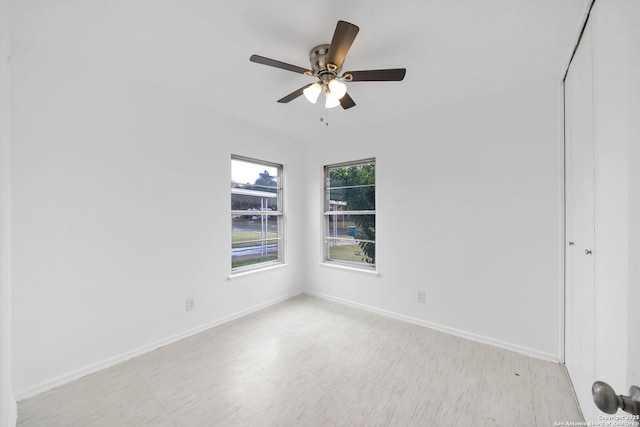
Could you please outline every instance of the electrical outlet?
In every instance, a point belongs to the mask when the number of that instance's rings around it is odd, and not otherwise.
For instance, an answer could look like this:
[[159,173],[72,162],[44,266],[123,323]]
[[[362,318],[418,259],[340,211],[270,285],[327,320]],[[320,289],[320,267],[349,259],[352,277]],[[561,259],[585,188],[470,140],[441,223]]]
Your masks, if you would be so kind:
[[191,311],[195,309],[195,298],[191,297],[186,300],[186,311]]
[[425,292],[423,291],[418,291],[417,296],[417,302],[421,303],[425,303]]

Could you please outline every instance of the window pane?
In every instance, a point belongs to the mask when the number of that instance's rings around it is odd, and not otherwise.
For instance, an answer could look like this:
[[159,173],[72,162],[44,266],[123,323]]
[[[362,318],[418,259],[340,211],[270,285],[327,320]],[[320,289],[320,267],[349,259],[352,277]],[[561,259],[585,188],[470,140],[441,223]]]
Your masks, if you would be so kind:
[[231,188],[231,210],[263,211],[261,210],[278,211],[278,202],[277,193],[271,193],[267,192],[241,188]]
[[343,188],[330,190],[329,199],[330,210],[375,210],[375,186],[367,186],[365,187]]
[[274,166],[267,165],[236,159],[232,159],[231,170],[232,170],[231,189],[231,210],[279,210],[278,190],[279,168]]
[[[275,239],[279,237],[278,216],[256,215],[237,215],[232,218],[232,243],[247,242],[269,239]],[[247,246],[256,245],[260,242],[248,244]]]
[[334,187],[353,186],[371,184],[375,184],[375,162],[355,165],[329,168],[329,186],[333,188]]
[[375,263],[375,243],[368,243],[362,242],[358,243],[347,241],[331,239],[327,239],[327,252],[329,260],[344,261],[346,262],[371,264],[372,268]]
[[232,187],[245,188],[266,191],[276,192],[278,177],[278,169],[277,167],[236,159],[232,159],[231,163],[232,173],[231,179]]
[[327,236],[331,238],[336,238],[358,240],[368,240],[375,241],[375,215],[329,215],[327,219],[328,227]]
[[269,261],[275,261],[279,259],[279,249],[280,241],[277,239],[271,239],[260,242],[256,242],[251,244],[243,243],[234,243],[232,246],[232,268],[236,268]]

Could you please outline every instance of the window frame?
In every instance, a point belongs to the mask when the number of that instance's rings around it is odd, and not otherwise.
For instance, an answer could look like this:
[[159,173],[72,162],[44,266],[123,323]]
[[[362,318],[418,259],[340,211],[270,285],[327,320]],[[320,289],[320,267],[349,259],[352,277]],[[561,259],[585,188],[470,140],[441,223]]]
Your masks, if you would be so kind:
[[[377,185],[376,162],[376,158],[366,158],[366,159],[329,164],[324,166],[323,205],[323,264],[344,267],[353,268],[368,272],[377,272],[377,255],[375,255],[372,264],[365,261],[353,261],[331,258],[330,253],[330,243],[334,241],[347,240],[336,235],[332,237],[330,227],[330,217],[334,217],[352,215],[372,215],[374,218],[374,231],[376,228],[377,222],[376,213]],[[349,188],[365,187],[374,187],[374,198],[373,209],[345,210],[332,210],[331,203],[331,190]],[[369,164],[374,164],[374,184],[335,187],[331,187],[330,171],[334,169]],[[377,242],[377,232],[373,240],[357,239],[356,242],[369,242],[373,244],[375,249]],[[336,219],[333,222],[335,230],[336,224]]]
[[[243,190],[241,188],[233,187],[233,162],[234,160],[270,168],[276,168],[277,172],[276,179],[277,177],[276,196],[277,210],[274,211],[266,209],[266,211],[262,205],[260,210],[256,211],[230,209],[231,219],[231,254],[230,261],[231,275],[271,268],[285,263],[285,255],[284,250],[285,244],[284,217],[285,219],[284,194],[284,165],[279,163],[238,155],[232,154],[230,162],[231,179],[230,180],[230,207],[232,207],[232,200],[233,194],[242,194],[249,195],[253,191],[259,194],[260,190]],[[262,237],[254,241],[260,243],[260,246],[266,249],[270,241],[277,240],[277,258],[273,260],[260,261],[253,263],[234,267],[233,253],[234,247],[238,242],[234,242],[233,236],[234,226],[234,217],[239,216],[249,216],[247,215],[259,216],[261,223],[261,232],[266,234]],[[268,225],[271,217],[275,217],[277,226],[277,236],[274,238],[268,238]],[[253,240],[241,241],[244,242],[254,242]],[[234,188],[243,191],[238,191],[234,192]]]

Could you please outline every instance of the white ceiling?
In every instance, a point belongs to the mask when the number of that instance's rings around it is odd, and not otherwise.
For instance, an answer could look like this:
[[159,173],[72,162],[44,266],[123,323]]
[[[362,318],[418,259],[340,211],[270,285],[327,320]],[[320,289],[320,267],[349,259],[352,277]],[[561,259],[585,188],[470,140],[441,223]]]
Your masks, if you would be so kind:
[[324,112],[320,105],[311,105],[302,97],[288,104],[277,104],[276,100],[313,80],[306,76],[249,62],[250,54],[257,54],[308,68],[308,52],[315,45],[330,42],[337,20],[341,19],[359,25],[360,31],[345,61],[344,70],[407,67],[407,75],[403,82],[368,82],[348,83],[348,90],[358,106],[349,110],[338,108],[329,111],[331,126],[363,126],[399,115],[414,114],[429,108],[544,79],[561,79],[589,0],[367,0],[310,2],[299,0],[245,1],[179,0],[56,0],[21,0],[12,2],[12,35],[16,49],[26,48],[44,53],[60,60],[83,64],[134,82],[214,109],[226,115],[294,137],[301,137],[315,131]]

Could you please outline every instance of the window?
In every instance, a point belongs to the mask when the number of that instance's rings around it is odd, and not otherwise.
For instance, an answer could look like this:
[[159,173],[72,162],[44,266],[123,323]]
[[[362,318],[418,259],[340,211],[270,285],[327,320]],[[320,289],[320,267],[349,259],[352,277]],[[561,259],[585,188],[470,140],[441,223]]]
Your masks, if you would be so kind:
[[370,159],[361,161],[325,166],[324,247],[324,253],[325,261],[365,268],[375,269],[375,159]]
[[283,262],[283,204],[282,165],[236,156],[231,157],[231,227],[232,237],[231,260],[232,272],[266,266]]

